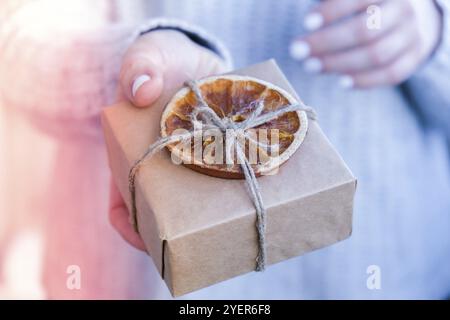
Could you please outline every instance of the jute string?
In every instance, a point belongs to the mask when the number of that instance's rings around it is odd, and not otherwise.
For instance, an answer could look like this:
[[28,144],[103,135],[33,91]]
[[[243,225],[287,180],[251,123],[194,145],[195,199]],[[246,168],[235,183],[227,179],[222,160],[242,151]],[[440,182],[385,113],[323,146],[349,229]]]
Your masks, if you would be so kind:
[[256,258],[256,271],[264,271],[266,264],[266,241],[265,237],[266,225],[266,210],[262,198],[258,182],[253,168],[250,164],[245,154],[245,142],[246,140],[260,147],[269,147],[260,142],[254,140],[251,136],[246,133],[246,129],[251,129],[275,119],[286,113],[294,111],[304,111],[310,119],[314,120],[316,115],[313,109],[300,103],[292,104],[285,106],[273,111],[262,114],[264,107],[263,101],[256,101],[256,106],[243,122],[235,122],[227,117],[221,118],[208,105],[204,99],[202,94],[196,81],[188,81],[184,84],[192,90],[196,97],[198,104],[191,113],[190,118],[193,129],[185,133],[167,136],[159,139],[148,148],[141,158],[136,161],[129,171],[129,190],[131,198],[131,221],[137,232],[136,184],[136,177],[139,169],[146,159],[150,158],[168,145],[179,142],[186,142],[199,133],[199,130],[208,129],[212,129],[219,130],[223,133],[231,131],[235,138],[239,134],[243,135],[244,146],[241,139],[227,139],[225,149],[225,155],[228,165],[234,161],[230,159],[234,146],[236,150],[236,156],[247,185],[250,197],[256,210],[256,227],[258,239],[258,254]]

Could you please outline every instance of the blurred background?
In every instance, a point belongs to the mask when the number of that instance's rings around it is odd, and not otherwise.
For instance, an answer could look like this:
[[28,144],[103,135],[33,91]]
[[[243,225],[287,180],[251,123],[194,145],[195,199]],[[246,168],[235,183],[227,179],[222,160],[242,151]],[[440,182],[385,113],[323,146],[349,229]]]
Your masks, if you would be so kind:
[[[0,0],[0,299],[78,299],[171,298],[148,256],[126,244],[108,222],[109,172],[99,119],[100,110],[115,101],[122,56],[131,43],[130,36],[138,25],[156,16],[170,16],[200,26],[221,40],[230,50],[237,68],[271,58],[276,59],[305,102],[316,108],[323,129],[359,180],[355,211],[354,233],[351,239],[329,248],[273,266],[263,274],[244,275],[182,298],[253,298],[257,299],[338,298],[376,299],[381,298],[446,298],[450,292],[450,170],[448,159],[449,99],[430,105],[431,115],[426,114],[411,92],[433,92],[432,82],[407,82],[402,85],[351,91],[339,87],[336,75],[308,74],[289,54],[290,41],[305,32],[300,20],[317,1],[263,0],[226,1],[86,0]],[[373,264],[381,270],[382,288],[370,288],[367,281]],[[70,288],[73,265],[81,271],[81,288]]]
[[[0,298],[49,298],[49,293],[45,286],[53,276],[58,284],[55,289],[66,288],[67,266],[78,265],[82,269],[103,268],[100,264],[105,264],[101,246],[91,245],[97,235],[122,245],[122,249],[136,255],[142,255],[127,247],[109,225],[107,215],[109,179],[106,159],[101,144],[101,130],[97,119],[100,108],[114,101],[117,75],[124,46],[120,40],[145,18],[144,1],[116,1],[113,6],[106,0],[84,1],[45,1],[0,0],[1,90],[0,95]],[[114,293],[108,293],[97,284],[98,297],[114,297]],[[58,242],[67,233],[72,234],[70,241],[64,244]],[[70,297],[87,297],[65,289]],[[74,204],[84,202],[89,209]],[[90,179],[91,170],[95,171],[95,178]],[[102,68],[112,69],[103,75]],[[93,83],[98,78],[106,83]],[[78,258],[85,250],[86,258]],[[103,59],[110,59],[106,65],[102,64]],[[88,232],[90,239],[82,239]],[[143,253],[142,262],[148,259]],[[71,252],[66,258],[63,253]]]

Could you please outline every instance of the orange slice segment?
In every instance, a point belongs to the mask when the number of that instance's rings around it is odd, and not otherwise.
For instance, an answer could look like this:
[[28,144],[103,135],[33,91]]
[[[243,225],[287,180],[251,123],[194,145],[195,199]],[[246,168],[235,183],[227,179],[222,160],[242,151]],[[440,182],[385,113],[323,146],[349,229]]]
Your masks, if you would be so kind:
[[[227,118],[238,124],[246,120],[249,116],[258,106],[258,102],[262,102],[264,106],[261,114],[267,113],[297,102],[291,95],[282,89],[270,83],[251,77],[232,75],[225,75],[205,78],[196,82],[207,105],[222,119]],[[242,138],[240,145],[246,156],[253,168],[257,176],[269,173],[290,158],[304,140],[308,126],[307,114],[303,111],[293,111],[283,114],[277,118],[245,132],[250,138]],[[225,163],[225,146],[227,142],[224,134],[222,138],[204,135],[201,141],[202,154],[200,159],[194,160],[194,137],[190,142],[191,152],[184,152],[175,144],[169,145],[168,149],[180,159],[184,165],[202,173],[221,178],[244,178],[235,152],[233,152],[233,162],[229,164]],[[166,106],[161,119],[161,136],[165,137],[172,134],[178,129],[193,130],[191,119],[191,112],[199,106],[195,95],[190,88],[185,87],[176,93]],[[222,161],[211,163],[217,149],[212,149],[210,145],[218,141],[215,139],[223,139],[217,146],[223,146],[222,154]],[[255,151],[257,149],[256,156],[252,156]]]

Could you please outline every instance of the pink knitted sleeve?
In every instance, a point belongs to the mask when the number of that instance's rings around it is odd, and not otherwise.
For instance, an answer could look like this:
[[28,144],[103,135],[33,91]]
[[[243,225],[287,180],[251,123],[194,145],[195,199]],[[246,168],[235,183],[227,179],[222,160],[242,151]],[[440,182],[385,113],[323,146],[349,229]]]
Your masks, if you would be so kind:
[[[203,31],[178,21],[163,19],[150,19],[146,24],[138,26],[126,25],[119,22],[98,21],[103,16],[85,17],[83,11],[66,10],[64,6],[55,8],[55,3],[68,3],[54,0],[52,6],[35,5],[41,1],[22,0],[23,6],[15,6],[13,12],[0,22],[0,98],[5,106],[20,109],[37,116],[52,120],[79,120],[92,118],[98,115],[102,107],[112,103],[116,95],[117,82],[123,54],[139,34],[143,31],[160,27],[172,27],[194,33],[209,43],[211,48],[228,60],[229,55],[219,42],[210,37]],[[3,5],[11,0],[2,0],[0,7],[1,13]],[[77,19],[74,23],[70,19]]]

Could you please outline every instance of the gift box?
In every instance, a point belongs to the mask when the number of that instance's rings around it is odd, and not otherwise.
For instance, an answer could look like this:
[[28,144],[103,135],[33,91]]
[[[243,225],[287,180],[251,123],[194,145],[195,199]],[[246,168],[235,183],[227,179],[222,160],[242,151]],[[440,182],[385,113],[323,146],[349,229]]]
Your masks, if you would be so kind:
[[[216,178],[199,173],[184,166],[173,164],[168,150],[163,150],[143,164],[136,178],[136,218],[138,231],[145,243],[148,252],[173,296],[179,296],[236,276],[255,270],[255,258],[258,252],[258,237],[255,227],[256,219],[255,208],[247,192],[245,180]],[[333,244],[350,236],[352,229],[353,200],[356,188],[356,179],[324,134],[316,121],[309,121],[307,134],[299,148],[286,163],[281,166],[275,175],[262,176],[257,179],[266,210],[265,242],[267,254],[267,266]],[[132,206],[129,188],[129,171],[135,162],[159,136],[161,116],[166,104],[182,85],[166,86],[160,99],[149,108],[139,109],[125,102],[103,109],[102,120],[111,170],[115,181],[130,211]],[[232,72],[233,74],[251,76],[274,84],[299,99],[296,93],[274,61],[271,60]]]

